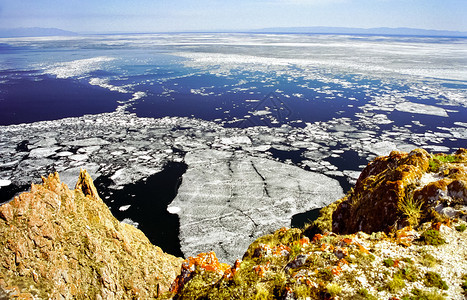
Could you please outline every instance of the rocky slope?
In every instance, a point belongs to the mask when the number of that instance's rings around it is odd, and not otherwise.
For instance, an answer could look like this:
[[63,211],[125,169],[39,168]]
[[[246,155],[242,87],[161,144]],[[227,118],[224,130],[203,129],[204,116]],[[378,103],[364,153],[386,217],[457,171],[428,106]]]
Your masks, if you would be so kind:
[[88,172],[82,171],[75,190],[71,190],[61,182],[57,173],[43,179],[43,184],[39,185],[33,184],[30,191],[22,194],[10,202],[0,206],[0,297],[7,297],[25,299],[61,299],[84,298],[101,299],[153,298],[166,291],[179,272],[182,259],[166,254],[159,248],[151,244],[142,232],[130,225],[121,223],[114,218],[107,207],[99,197]]
[[388,156],[376,158],[362,173],[354,189],[342,199],[321,210],[321,217],[305,229],[281,229],[271,234],[258,238],[249,248],[245,255],[231,266],[219,263],[214,253],[203,253],[188,259],[182,264],[182,272],[172,286],[172,293],[165,296],[180,299],[465,299],[467,290],[467,238],[466,223],[467,201],[467,150],[461,149],[453,155],[431,155],[420,148],[409,153],[393,152]]

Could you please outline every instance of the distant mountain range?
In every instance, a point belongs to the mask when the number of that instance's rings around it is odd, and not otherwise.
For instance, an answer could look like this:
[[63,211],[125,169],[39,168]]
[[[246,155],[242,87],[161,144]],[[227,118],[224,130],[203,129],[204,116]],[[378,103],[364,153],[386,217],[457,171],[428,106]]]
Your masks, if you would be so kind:
[[15,37],[30,37],[51,36],[70,36],[77,35],[77,33],[69,31],[62,30],[57,28],[49,28],[33,27],[31,28],[16,28],[0,29],[0,37],[4,38]]
[[[340,34],[373,35],[388,35],[411,36],[424,36],[459,37],[467,37],[467,32],[442,30],[431,30],[400,27],[402,28],[390,28],[384,27],[367,29],[363,28],[333,27],[274,27],[272,28],[267,28],[251,30],[242,30],[242,32],[261,33],[303,33],[326,34]],[[0,38],[19,37],[30,37],[53,36],[70,36],[79,35],[77,33],[56,28],[50,28],[33,27],[29,28],[16,28],[0,29]],[[234,29],[227,32],[237,32]],[[208,32],[216,32],[218,31],[206,31]],[[192,32],[199,32],[197,31],[189,31]],[[205,31],[198,31],[201,32],[207,32]]]
[[266,33],[306,33],[329,34],[356,34],[379,35],[393,35],[416,36],[438,36],[461,37],[467,37],[467,32],[442,30],[431,30],[400,27],[402,28],[389,28],[385,27],[364,29],[364,28],[331,27],[330,27],[278,27],[274,28],[267,28],[255,30],[251,32]]

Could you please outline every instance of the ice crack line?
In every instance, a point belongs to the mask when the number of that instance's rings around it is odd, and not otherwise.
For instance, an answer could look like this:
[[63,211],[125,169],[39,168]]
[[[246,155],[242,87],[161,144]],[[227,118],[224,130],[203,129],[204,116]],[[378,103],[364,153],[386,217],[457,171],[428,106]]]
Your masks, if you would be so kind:
[[259,226],[252,217],[245,213],[245,212],[238,208],[233,208],[235,209],[248,218],[253,223],[255,227],[258,227]]
[[265,194],[269,199],[270,197],[269,192],[268,192],[266,180],[257,169],[253,162],[251,160],[250,162],[252,167],[257,174],[261,177],[263,184],[263,195]]

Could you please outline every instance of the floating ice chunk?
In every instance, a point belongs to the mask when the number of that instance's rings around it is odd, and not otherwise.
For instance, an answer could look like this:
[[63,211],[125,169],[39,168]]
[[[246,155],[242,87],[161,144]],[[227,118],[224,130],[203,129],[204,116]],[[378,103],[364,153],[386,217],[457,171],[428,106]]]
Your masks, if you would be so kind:
[[143,165],[135,164],[129,167],[125,167],[118,170],[110,177],[116,186],[123,186],[137,181],[159,172],[162,170],[154,167],[148,167]]
[[389,119],[388,119],[387,115],[383,114],[377,114],[373,116],[372,121],[375,124],[389,124],[393,123],[393,121]]
[[55,155],[59,157],[64,157],[73,155],[73,153],[68,151],[61,151],[63,152],[59,152]]
[[0,163],[0,169],[3,168],[7,169],[17,165],[21,161],[17,160],[15,160],[13,161],[4,163]]
[[167,211],[172,214],[176,214],[180,213],[181,209],[180,207],[174,206],[169,206],[168,208],[167,206]]
[[134,221],[129,218],[126,218],[122,220],[121,223],[128,224],[133,226],[137,228],[138,228],[139,224],[139,223]]
[[85,161],[90,157],[86,154],[77,154],[69,156],[70,159],[76,161]]
[[272,114],[272,112],[268,110],[260,110],[256,111],[250,112],[252,115],[257,116],[262,116]]
[[467,123],[463,122],[454,122],[455,125],[460,126],[467,127]]
[[250,138],[247,136],[233,136],[231,137],[227,137],[221,138],[221,143],[225,145],[233,145],[246,144],[250,144],[252,143]]
[[10,180],[4,179],[0,179],[0,187],[3,187],[8,186],[13,182]]
[[430,150],[433,152],[441,152],[448,153],[450,150],[450,148],[445,146],[435,145],[427,145],[423,147]]
[[102,147],[98,146],[87,146],[89,147],[85,147],[78,149],[79,154],[80,153],[85,153],[90,154],[100,149]]
[[43,148],[54,146],[57,142],[57,140],[54,137],[48,138],[43,139],[33,145],[40,147],[45,147]]
[[370,143],[364,146],[364,149],[377,155],[378,156],[389,155],[391,151],[396,150],[398,150],[395,143],[390,141],[381,141],[383,142],[371,143]]
[[448,129],[455,138],[462,139],[467,139],[467,129],[462,128],[458,127],[460,128],[450,128]]
[[61,149],[61,147],[53,147],[51,148],[37,148],[30,151],[29,156],[31,158],[43,158],[51,156],[55,154],[57,150]]
[[125,206],[121,206],[119,209],[119,211],[124,211],[128,210],[131,206],[132,205],[123,205]]
[[97,145],[95,146],[103,145],[107,145],[111,143],[99,137],[94,137],[92,138],[84,139],[74,140],[76,141],[67,142],[63,143],[63,145],[72,146],[77,146],[81,147],[92,146]]
[[448,117],[446,110],[440,107],[433,106],[424,104],[409,102],[402,102],[404,103],[400,103],[396,104],[395,109],[399,111],[407,112],[411,113],[422,114],[432,115],[444,117]]

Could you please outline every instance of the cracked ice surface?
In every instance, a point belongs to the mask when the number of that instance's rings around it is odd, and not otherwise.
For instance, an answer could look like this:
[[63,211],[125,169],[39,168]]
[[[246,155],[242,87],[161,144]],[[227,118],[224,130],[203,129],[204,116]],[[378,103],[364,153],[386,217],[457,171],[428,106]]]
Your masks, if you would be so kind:
[[169,206],[168,211],[178,213],[180,220],[180,239],[184,256],[192,256],[205,251],[214,250],[220,260],[231,263],[245,252],[249,244],[259,236],[269,233],[281,226],[290,226],[291,217],[295,214],[324,206],[344,196],[338,181],[318,173],[309,172],[295,166],[291,166],[264,158],[253,157],[246,154],[214,150],[204,150],[187,154],[184,161],[190,166],[185,174],[177,196]]
[[[304,204],[295,197],[300,183],[307,186],[301,186],[304,199],[308,199],[307,188],[323,191],[319,182],[331,182],[327,175],[354,183],[365,163],[377,155],[387,155],[393,150],[409,151],[417,147],[444,152],[456,150],[444,145],[455,138],[464,143],[467,138],[464,123],[440,127],[436,131],[426,130],[415,132],[406,127],[392,124],[390,130],[381,131],[371,112],[365,113],[367,117],[354,120],[347,118],[334,118],[325,122],[305,123],[303,128],[286,125],[275,127],[226,128],[217,123],[190,118],[168,117],[159,119],[139,118],[132,114],[116,112],[18,125],[0,126],[0,184],[3,188],[20,187],[26,190],[31,182],[40,183],[40,177],[56,171],[68,186],[74,187],[81,168],[87,169],[95,180],[101,176],[112,179],[108,188],[112,190],[122,189],[128,184],[144,180],[163,169],[167,162],[185,162],[188,166],[177,201],[181,199],[188,184],[194,189],[202,186],[207,189],[206,196],[223,195],[223,200],[210,206],[211,212],[226,216],[222,219],[225,228],[223,244],[206,243],[204,251],[215,248],[227,259],[238,254],[224,252],[220,249],[240,249],[229,237],[246,230],[248,234],[254,224],[250,217],[257,223],[257,234],[290,225],[290,215],[320,206],[337,198],[321,196]],[[248,191],[258,199],[249,203],[245,214],[226,213],[236,207],[243,209],[245,204],[240,198],[231,200],[232,206],[226,205],[225,190],[213,184],[224,181],[241,196]],[[170,205],[169,212],[178,214],[185,225],[195,216],[184,203]],[[199,225],[204,237],[198,236],[198,240],[219,239],[219,235],[208,230],[208,225]],[[298,162],[286,158],[281,160],[272,153],[278,150],[287,153],[300,152]],[[270,197],[259,198],[258,193],[263,190],[266,181]],[[333,158],[344,160],[350,165],[339,165]],[[186,249],[187,236],[183,232],[182,247]],[[221,219],[216,217],[206,219],[214,224]],[[139,222],[137,218],[133,216],[125,222]],[[341,191],[339,187],[328,187],[329,191]],[[201,205],[193,200],[193,210]],[[253,206],[259,203],[264,206],[262,210]],[[346,158],[346,153],[355,153],[354,157]],[[212,160],[205,159],[208,153],[213,156]],[[228,167],[229,160],[236,161],[231,163],[231,172]],[[196,249],[202,249],[203,245],[199,242]],[[204,158],[205,165],[199,163]],[[204,177],[193,176],[199,173]],[[258,171],[254,173],[253,164]]]

